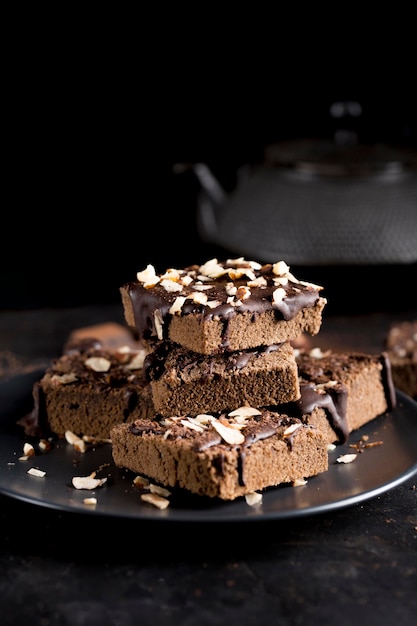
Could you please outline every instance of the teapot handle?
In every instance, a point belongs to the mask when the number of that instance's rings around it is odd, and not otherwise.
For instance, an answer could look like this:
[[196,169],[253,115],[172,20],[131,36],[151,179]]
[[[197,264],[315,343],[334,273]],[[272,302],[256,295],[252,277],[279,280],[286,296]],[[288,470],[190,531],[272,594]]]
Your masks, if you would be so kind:
[[208,166],[205,163],[200,162],[192,164],[176,164],[174,168],[174,172],[181,173],[190,170],[192,170],[200,185],[200,192],[197,204],[197,213],[196,218],[199,235],[205,240],[211,242],[216,240],[218,229],[217,225],[218,215],[225,203],[227,196],[225,191]]

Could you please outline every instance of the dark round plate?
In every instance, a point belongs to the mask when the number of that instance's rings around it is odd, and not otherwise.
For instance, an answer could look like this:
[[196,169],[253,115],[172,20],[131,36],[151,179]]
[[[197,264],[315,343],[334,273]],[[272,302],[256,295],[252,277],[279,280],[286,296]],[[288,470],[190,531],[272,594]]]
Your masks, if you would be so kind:
[[[180,490],[172,490],[169,507],[162,510],[140,500],[140,490],[132,484],[134,473],[118,468],[113,463],[110,444],[101,444],[82,454],[64,441],[54,441],[51,451],[41,452],[35,444],[36,456],[24,461],[18,459],[22,456],[25,439],[22,429],[15,422],[31,405],[31,387],[37,376],[34,372],[31,376],[19,377],[0,384],[0,493],[44,507],[92,515],[147,520],[202,522],[251,521],[286,519],[329,512],[362,502],[397,486],[417,473],[417,403],[397,390],[397,406],[394,411],[380,416],[351,435],[348,443],[329,452],[329,470],[307,480],[307,484],[297,487],[285,485],[265,490],[261,504],[255,507],[249,506],[244,498],[229,502],[196,496]],[[87,476],[96,471],[98,477],[107,477],[106,483],[92,492],[73,488],[72,481],[73,476]],[[383,442],[357,454],[356,460],[349,464],[337,463],[336,458],[343,454],[355,452],[348,444],[356,444],[366,434],[369,443]],[[43,478],[29,475],[28,470],[31,466],[47,472]],[[84,498],[93,496],[98,500],[95,505],[84,504]]]

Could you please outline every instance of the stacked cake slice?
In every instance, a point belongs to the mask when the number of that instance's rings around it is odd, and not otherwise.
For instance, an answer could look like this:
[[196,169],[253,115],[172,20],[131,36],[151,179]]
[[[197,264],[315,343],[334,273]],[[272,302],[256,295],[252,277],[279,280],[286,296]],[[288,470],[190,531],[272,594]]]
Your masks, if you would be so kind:
[[271,408],[297,401],[301,395],[296,358],[291,342],[306,332],[313,336],[319,332],[326,299],[320,296],[321,287],[295,279],[284,262],[263,265],[240,258],[219,262],[215,258],[203,265],[156,274],[152,265],[137,274],[137,280],[121,287],[121,293],[126,321],[147,349],[144,367],[150,385],[155,413],[154,419],[140,419],[114,427],[111,432],[113,457],[116,464],[142,474],[171,487],[177,486],[199,494],[228,500],[268,487],[316,475],[328,468],[327,442],[320,430],[299,418]]

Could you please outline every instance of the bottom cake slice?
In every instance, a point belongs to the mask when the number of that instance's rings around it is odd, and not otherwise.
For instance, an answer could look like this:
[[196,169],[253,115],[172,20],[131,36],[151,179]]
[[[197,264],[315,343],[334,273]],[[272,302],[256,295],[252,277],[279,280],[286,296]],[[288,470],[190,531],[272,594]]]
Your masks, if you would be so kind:
[[247,406],[217,417],[210,415],[201,415],[194,418],[187,417],[139,419],[129,424],[125,423],[116,425],[111,431],[112,453],[115,465],[145,476],[166,487],[181,488],[198,495],[230,500],[270,487],[314,476],[328,469],[328,455],[326,439],[315,426],[303,424],[301,420],[266,410],[253,409]]

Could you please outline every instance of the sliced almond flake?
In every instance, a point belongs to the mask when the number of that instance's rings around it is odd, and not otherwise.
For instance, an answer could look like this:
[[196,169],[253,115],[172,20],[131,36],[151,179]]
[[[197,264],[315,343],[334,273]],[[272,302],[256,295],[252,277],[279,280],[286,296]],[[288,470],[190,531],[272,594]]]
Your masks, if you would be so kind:
[[248,287],[244,286],[240,286],[242,287],[239,287],[236,293],[236,298],[240,300],[244,300],[249,298],[251,295],[251,291]]
[[35,468],[31,468],[26,472],[29,474],[33,476],[42,478],[45,477],[46,473],[45,471]]
[[200,417],[191,418],[193,417],[187,417],[187,420],[192,423],[199,427],[202,430],[206,429],[211,420],[206,419],[204,420],[203,416],[198,416]]
[[222,438],[227,443],[231,445],[238,445],[244,442],[245,438],[243,434],[238,430],[229,426],[226,426],[217,420],[212,421],[212,425],[218,433]]
[[235,295],[237,291],[237,287],[233,284],[235,283],[227,283],[225,287],[225,289],[226,295],[231,296],[235,296]]
[[65,432],[65,438],[68,443],[73,444],[81,439],[76,434],[69,430],[68,430],[66,431]]
[[231,259],[232,258],[227,259],[226,264],[230,266],[241,266],[242,264],[247,263],[245,260],[246,259],[242,256],[237,258]]
[[174,424],[180,420],[181,419],[180,417],[172,416],[173,417],[165,418],[161,419],[161,422],[160,422],[162,426],[170,426]]
[[162,510],[167,508],[168,507],[170,503],[168,499],[160,496],[154,493],[148,493],[140,495],[141,499],[141,500],[145,501]]
[[163,339],[163,317],[161,311],[157,308],[154,313],[154,321],[155,327],[157,334],[158,339],[161,340]]
[[315,290],[319,291],[323,289],[323,287],[319,285],[317,285],[313,283],[300,280],[299,279],[298,283],[304,286],[309,287]]
[[94,371],[99,372],[107,372],[111,366],[111,362],[107,359],[103,357],[91,357],[85,360],[85,365]]
[[74,446],[75,449],[80,452],[84,453],[87,449],[85,441],[81,438],[72,432],[70,431],[66,431],[65,434],[65,438],[68,443]]
[[29,458],[29,456],[25,455],[21,455],[23,456],[18,457],[18,461],[27,461]]
[[292,484],[295,487],[302,486],[306,484],[307,484],[307,480],[303,478],[298,478],[293,481]]
[[286,428],[283,434],[284,437],[287,437],[294,433],[297,430],[303,426],[301,424],[297,424],[295,423]]
[[354,453],[350,454],[347,454],[341,455],[335,460],[339,463],[343,463],[347,464],[352,462],[357,458],[357,454],[352,454]]
[[202,425],[191,421],[191,417],[187,419],[181,419],[181,424],[186,427],[194,430],[198,432],[200,432],[204,431],[204,429]]
[[337,446],[333,443],[328,443],[327,446],[327,451],[333,451],[336,447]]
[[288,281],[288,276],[277,276],[279,277],[274,277],[273,280],[274,285],[279,285],[283,287],[288,285],[289,279]]
[[182,296],[177,296],[170,308],[168,312],[172,315],[181,313],[181,311],[182,307],[186,300],[186,297]]
[[210,423],[216,419],[213,415],[207,414],[198,414],[194,419],[195,422],[204,425],[206,425]]
[[229,268],[228,273],[230,277],[233,280],[237,280],[245,276],[250,280],[255,280],[256,276],[254,272],[250,269],[245,267],[239,267],[235,269],[232,269]]
[[257,415],[261,415],[261,411],[258,409],[253,407],[247,406],[242,406],[228,413],[229,418],[230,417],[251,417]]
[[205,291],[213,288],[211,284],[207,284],[195,283],[192,287],[193,290],[198,291]]
[[285,261],[279,261],[272,265],[272,272],[277,275],[282,276],[288,274],[290,268],[289,267],[286,263]]
[[176,282],[180,280],[181,276],[181,274],[179,270],[172,268],[168,268],[165,273],[160,276],[161,282],[165,281],[163,280],[168,280]]
[[87,443],[100,444],[107,443],[111,443],[111,438],[106,438],[88,435],[82,435],[82,440]]
[[193,282],[193,278],[189,275],[188,276],[187,274],[181,277],[180,277],[179,281],[182,285],[186,286],[191,285],[189,284]]
[[144,350],[139,350],[131,360],[130,362],[126,364],[126,368],[129,370],[136,370],[143,369],[144,362],[147,352]]
[[254,287],[265,286],[267,285],[267,281],[264,276],[260,276],[252,280],[248,281],[248,283],[247,283],[249,287]]
[[282,301],[286,296],[286,292],[283,288],[279,287],[280,288],[275,289],[272,295],[273,302],[277,304],[281,303]]
[[212,309],[216,308],[221,305],[221,302],[217,300],[208,300],[206,304],[207,304],[208,307]]
[[296,284],[300,283],[300,281],[290,272],[288,272],[287,277],[290,281]]
[[134,485],[143,488],[149,488],[150,483],[149,479],[143,476],[139,475],[138,475],[134,478],[133,483]]
[[55,374],[51,377],[51,382],[54,384],[69,384],[78,380],[76,374],[71,372],[71,373],[61,375]]
[[87,505],[94,506],[97,504],[97,499],[94,497],[88,497],[90,498],[85,498],[83,499],[83,503]]
[[246,494],[245,497],[246,501],[249,506],[254,506],[259,505],[262,501],[263,497],[261,493],[255,492],[251,492],[253,493]]
[[160,280],[156,273],[153,265],[148,264],[145,270],[138,272],[136,276],[138,281],[143,283],[145,288],[154,287]]
[[35,455],[35,450],[32,444],[28,443],[24,443],[23,450],[24,455],[28,457],[36,456]]
[[331,388],[332,388],[338,385],[338,381],[334,380],[330,380],[324,384],[324,387]]
[[79,477],[72,477],[72,483],[75,488],[78,489],[92,490],[102,486],[102,485],[106,483],[107,479],[106,477],[100,479],[90,475],[91,476]]
[[227,270],[223,268],[223,266],[219,264],[217,259],[213,258],[204,264],[200,266],[199,271],[202,276],[207,276],[211,278],[219,277],[227,273]]
[[205,304],[207,303],[208,297],[206,293],[201,292],[197,291],[192,293],[187,296],[187,298],[198,304]]
[[149,486],[150,492],[166,498],[170,496],[171,492],[167,489],[153,483],[150,483]]
[[247,425],[247,422],[250,417],[251,416],[244,416],[238,415],[233,418],[236,425],[240,425],[242,427]]
[[[201,274],[197,276],[198,281],[209,283],[213,283],[212,282],[212,278],[211,278],[208,276],[206,276]],[[210,284],[210,288],[213,286]]]
[[179,283],[169,279],[165,279],[160,282],[160,283],[163,288],[168,292],[179,292],[183,290],[183,285]]

